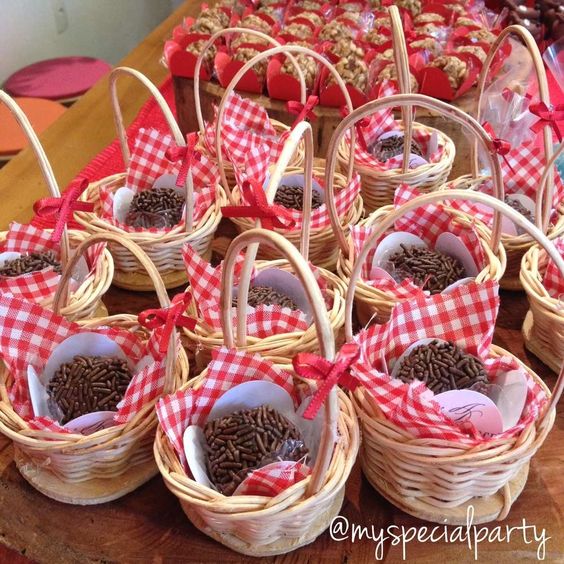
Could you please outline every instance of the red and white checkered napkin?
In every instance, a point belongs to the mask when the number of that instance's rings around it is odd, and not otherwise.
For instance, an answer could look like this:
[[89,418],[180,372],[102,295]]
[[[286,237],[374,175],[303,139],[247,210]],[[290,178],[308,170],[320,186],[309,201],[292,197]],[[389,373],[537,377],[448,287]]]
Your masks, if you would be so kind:
[[[443,202],[420,207],[403,215],[394,225],[394,231],[401,231],[410,233],[419,237],[432,249],[435,245],[439,235],[446,232],[450,232],[458,237],[471,254],[479,270],[483,269],[486,265],[486,259],[477,232],[472,228],[465,228],[458,224],[452,222],[452,215],[446,210]],[[373,258],[379,243],[369,252],[361,272],[361,277],[365,283],[400,300],[423,297],[426,293],[409,279],[405,279],[400,283],[384,279],[370,280],[370,274]],[[360,253],[373,228],[364,226],[351,226],[350,230],[356,257]],[[395,209],[421,194],[417,188],[402,184],[396,189],[394,203]]]
[[[266,145],[269,149],[270,161],[275,161],[280,155],[287,133],[279,136],[273,126],[265,108],[250,99],[244,98],[233,92],[226,101],[221,128],[221,144],[224,157],[237,167],[244,167],[248,153],[252,148]],[[216,156],[215,142],[217,123],[217,108],[215,108],[215,114],[213,123],[208,125],[205,130],[204,141],[206,148],[212,156]]]
[[[564,300],[564,277],[560,272],[553,261],[549,259],[543,280],[543,285],[551,296],[556,299],[560,298]],[[561,255],[564,259],[564,237],[559,237],[553,241]]]
[[[538,188],[545,164],[544,151],[535,145],[533,140],[511,150],[506,159],[500,159],[504,183],[505,195],[523,194],[536,202]],[[449,203],[450,207],[472,215],[490,227],[493,219],[493,213],[491,209],[475,202],[456,200]],[[564,198],[564,182],[556,169],[551,221],[556,221],[556,208],[561,205]],[[493,190],[492,182],[489,178],[481,184],[476,190],[483,193],[492,194]]]
[[[165,174],[178,175],[181,167],[181,161],[171,163],[166,156],[166,151],[176,149],[176,143],[170,134],[164,134],[155,129],[149,129],[141,128],[135,142],[127,172],[125,186],[136,192],[151,188],[157,179]],[[219,171],[216,164],[204,155],[198,153],[198,157],[194,159],[191,168],[194,187],[194,211],[193,218],[195,223],[203,216],[216,199],[216,187],[219,176]],[[158,232],[167,231],[172,228],[153,228],[147,229],[134,227],[121,223],[115,219],[113,210],[115,193],[120,186],[102,184],[99,189],[99,195],[101,207],[100,215],[110,223],[127,232]],[[178,225],[184,225],[183,221]]]
[[[183,249],[183,257],[194,301],[197,306],[199,319],[209,326],[212,330],[221,332],[220,298],[221,294],[221,278],[223,263],[216,267],[211,266],[207,261],[200,257],[191,246],[185,245]],[[309,326],[305,313],[276,305],[260,305],[255,307],[248,306],[247,323],[247,334],[254,337],[263,338],[273,335],[307,330]],[[319,270],[312,266],[312,270],[323,294],[327,298],[327,284],[320,274]],[[244,257],[240,256],[237,260],[234,279],[235,286],[239,283],[240,270],[243,263]],[[236,308],[232,308],[232,323],[234,327],[237,323]],[[253,271],[251,278],[251,283],[257,273]]]
[[35,304],[10,296],[2,295],[0,299],[0,355],[14,378],[14,382],[8,391],[12,405],[17,414],[28,421],[31,428],[65,432],[62,426],[46,417],[34,418],[27,381],[27,368],[31,365],[40,376],[53,351],[59,344],[72,335],[80,333],[96,333],[107,336],[119,345],[128,359],[135,364],[142,358],[148,355],[150,359],[145,368],[134,374],[114,419],[118,423],[126,423],[147,403],[162,393],[165,376],[165,364],[163,359],[153,354],[157,347],[153,341],[157,338],[154,334],[146,345],[137,335],[127,330],[115,327],[84,328]]
[[[181,462],[187,471],[186,459],[183,444],[183,435],[187,427],[191,425],[204,426],[211,410],[215,403],[226,391],[244,382],[260,380],[271,382],[280,386],[291,395],[296,409],[299,398],[294,388],[292,375],[280,369],[257,354],[252,355],[244,352],[223,347],[212,352],[212,357],[204,383],[196,390],[191,388],[179,391],[160,399],[157,404],[157,415],[161,426],[175,450]],[[248,488],[238,489],[236,494],[257,495],[274,496],[307,476],[310,470],[307,466],[297,463],[282,462],[270,464],[255,472]],[[264,398],[264,402],[268,405],[268,398]]]
[[[39,302],[53,296],[59,284],[61,276],[54,271],[53,267],[49,267],[40,271],[34,272],[15,277],[0,276],[0,294],[8,294],[28,300]],[[5,241],[1,248],[0,252],[17,252],[23,254],[34,252],[54,251],[59,258],[60,250],[59,244],[51,241],[52,231],[46,231],[33,226],[14,222],[10,224]],[[102,243],[88,249],[86,255],[87,264],[91,272],[95,269],[106,245]],[[73,288],[73,281],[71,281],[71,291]]]
[[[408,431],[416,437],[459,441],[464,444],[475,445],[487,440],[473,427],[463,427],[443,415],[437,403],[433,399],[434,395],[421,381],[406,384],[397,379],[391,379],[389,368],[413,342],[426,338],[437,338],[456,342],[465,351],[478,357],[484,362],[490,381],[494,381],[499,374],[519,368],[517,361],[509,356],[495,358],[489,354],[499,305],[497,282],[488,281],[481,284],[471,283],[457,288],[447,295],[439,294],[399,303],[394,307],[389,321],[382,325],[374,325],[356,335],[355,340],[362,348],[361,358],[352,368],[352,373],[367,389],[376,400],[388,420]],[[526,406],[518,424],[495,438],[513,437],[538,416],[546,398],[544,392],[527,373],[528,389]]]

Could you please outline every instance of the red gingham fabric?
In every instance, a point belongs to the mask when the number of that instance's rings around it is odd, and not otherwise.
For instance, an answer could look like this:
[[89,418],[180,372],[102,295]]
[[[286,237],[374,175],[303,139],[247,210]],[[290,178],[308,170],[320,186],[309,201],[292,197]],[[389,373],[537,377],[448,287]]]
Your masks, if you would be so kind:
[[[217,267],[213,267],[196,253],[188,244],[183,247],[183,257],[194,301],[198,309],[199,323],[204,323],[214,331],[221,331],[220,299],[221,293],[221,277],[223,262]],[[260,305],[255,308],[248,306],[247,323],[247,334],[254,337],[261,338],[284,333],[292,333],[298,331],[305,331],[309,326],[305,313],[276,305]],[[326,284],[316,268],[312,268],[323,294],[327,300]],[[235,271],[234,284],[238,285],[240,269],[243,262],[243,255],[238,260],[238,267]],[[232,308],[232,323],[236,327],[236,308]],[[251,278],[251,284],[257,272],[253,271]]]
[[[556,299],[560,298],[564,301],[564,278],[552,260],[549,259],[543,280],[543,285],[551,296]],[[553,241],[561,255],[564,259],[564,237],[561,237]]]
[[267,145],[252,146],[247,153],[242,167],[237,166],[234,168],[234,172],[238,186],[241,186],[247,180],[260,182],[264,182],[267,175],[270,162],[270,151]]
[[[165,154],[168,149],[173,149],[176,145],[174,140],[170,134],[164,134],[154,129],[147,129],[141,128],[132,151],[125,184],[135,192],[150,189],[158,178],[165,174],[177,175],[180,170],[180,162],[172,163],[166,158]],[[199,155],[199,159],[194,159],[192,170],[194,189],[194,222],[199,221],[215,200],[217,181],[219,177],[217,165],[204,155]],[[99,189],[99,194],[101,206],[101,216],[110,223],[127,232],[161,232],[172,228],[161,229],[157,228],[144,229],[135,227],[118,222],[113,216],[113,206],[115,193],[119,187],[102,184]],[[184,225],[183,219],[179,225]]]
[[[390,378],[391,366],[410,345],[423,338],[437,338],[454,341],[467,352],[478,357],[484,362],[490,381],[494,382],[498,374],[519,368],[517,361],[509,356],[494,358],[489,355],[499,304],[497,283],[488,281],[481,284],[472,283],[457,288],[448,295],[439,294],[399,303],[393,308],[390,320],[382,325],[375,325],[359,333],[354,339],[362,348],[361,358],[357,364],[353,365],[352,372],[374,397],[388,420],[411,433],[415,437],[458,441],[471,446],[487,441],[473,426],[463,427],[443,415],[439,407],[433,400],[434,394],[419,380],[406,385],[399,380]],[[514,436],[538,416],[546,400],[546,395],[528,374],[528,385],[527,403],[520,421],[516,426],[495,438]]]
[[[24,299],[39,302],[54,295],[59,284],[61,276],[55,272],[51,266],[40,271],[30,273],[15,277],[0,276],[0,293],[12,295]],[[15,223],[10,224],[6,239],[1,247],[0,252],[17,252],[23,254],[33,252],[54,251],[60,259],[60,250],[59,245],[51,240],[52,232],[40,229],[31,225]],[[91,272],[95,269],[105,247],[104,243],[94,246],[87,250],[86,259]],[[76,281],[71,280],[70,286],[71,291],[76,288]]]
[[[500,159],[504,183],[505,195],[523,194],[536,202],[537,192],[545,163],[544,150],[537,146],[533,140],[511,150],[507,157],[507,163],[504,159]],[[450,207],[472,215],[490,227],[493,219],[493,213],[491,209],[470,201],[455,200],[449,203]],[[556,219],[556,208],[562,203],[564,196],[564,183],[556,168],[554,176],[555,181],[551,222]],[[483,193],[492,194],[493,190],[492,182],[489,178],[481,184],[476,190]],[[453,183],[447,185],[452,187]]]
[[[229,159],[235,167],[243,167],[246,162],[249,150],[255,147],[267,146],[270,152],[270,161],[276,160],[281,152],[286,135],[279,137],[271,122],[266,109],[252,100],[242,97],[232,92],[226,102],[221,129],[221,139],[224,156]],[[217,124],[217,108],[215,108],[214,122],[206,127],[204,141],[206,148],[212,156],[216,156],[215,145],[215,139]]]
[[273,497],[294,484],[304,479],[311,473],[311,469],[306,465],[298,462],[290,461],[281,461],[253,471],[235,490],[234,495],[255,495],[269,497]]
[[[452,223],[452,216],[445,208],[443,202],[420,207],[404,215],[395,223],[394,231],[404,231],[420,237],[429,247],[433,248],[439,235],[445,232],[450,232],[457,236],[470,252],[479,270],[483,269],[486,265],[486,259],[477,234],[474,229],[464,228],[457,224]],[[381,279],[377,280],[370,280],[370,272],[374,255],[379,243],[369,252],[366,260],[362,267],[361,276],[365,283],[400,300],[422,297],[427,293],[409,279],[405,279],[400,283]],[[360,253],[372,230],[372,227],[360,226],[351,226],[350,230],[356,257]],[[421,194],[416,188],[403,184],[396,189],[394,205],[395,209]]]
[[[295,391],[291,374],[283,371],[260,356],[222,347],[221,349],[212,351],[212,360],[208,367],[208,373],[201,387],[196,390],[191,388],[171,394],[160,399],[157,404],[157,415],[161,426],[187,471],[186,460],[183,445],[183,433],[189,425],[204,425],[215,402],[223,393],[237,385],[247,381],[262,380],[271,382],[280,386],[290,394],[294,401],[294,406],[298,407],[298,397]],[[273,496],[304,478],[308,469],[306,465],[291,474],[287,472],[287,463],[273,463],[264,468],[250,483],[253,490],[268,492],[264,494]]]
[[[35,429],[52,429],[56,423],[47,418],[34,419],[27,384],[27,367],[31,365],[40,376],[53,351],[62,341],[74,334],[93,332],[108,336],[120,346],[127,358],[136,364],[142,357],[150,354],[154,347],[143,343],[134,333],[117,327],[84,328],[35,304],[10,296],[0,296],[0,354],[14,378],[14,383],[8,391],[14,410]],[[162,393],[164,382],[164,361],[153,357],[152,361],[142,370],[134,375],[114,418],[117,423],[124,423],[130,420],[144,404]]]

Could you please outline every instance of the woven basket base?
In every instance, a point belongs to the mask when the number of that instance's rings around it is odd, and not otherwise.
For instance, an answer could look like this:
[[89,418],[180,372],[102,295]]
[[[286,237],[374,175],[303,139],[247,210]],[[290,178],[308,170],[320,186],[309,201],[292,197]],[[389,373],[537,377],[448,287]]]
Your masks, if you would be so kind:
[[[140,272],[124,272],[116,269],[114,273],[112,284],[123,289],[133,291],[154,291],[154,284],[149,276]],[[166,288],[171,289],[176,288],[183,285],[187,285],[188,279],[185,270],[160,273]]]
[[38,467],[34,464],[30,463],[28,458],[20,449],[14,448],[14,459],[19,472],[30,485],[46,496],[60,502],[75,505],[94,505],[113,501],[133,491],[159,473],[155,461],[150,461],[130,467],[126,472],[112,478],[87,480],[82,482],[71,483],[62,480],[45,468]]
[[338,515],[344,499],[345,490],[344,485],[336,495],[329,509],[323,513],[318,515],[315,522],[302,537],[296,538],[283,537],[271,543],[259,546],[255,544],[248,543],[229,533],[220,533],[210,528],[188,504],[181,503],[184,511],[190,520],[198,529],[218,542],[239,553],[250,556],[263,557],[285,554],[311,543],[328,528],[334,517]]
[[546,347],[536,336],[532,312],[529,310],[526,315],[522,328],[522,333],[525,343],[526,348],[536,356],[554,372],[559,375],[562,360],[555,355],[551,349]]
[[[465,503],[453,508],[433,507],[414,498],[407,498],[401,495],[387,482],[383,481],[381,476],[373,476],[365,466],[363,458],[361,458],[363,472],[372,486],[385,498],[391,503],[406,513],[426,521],[451,525],[467,525],[467,511],[469,506],[473,506],[474,510],[473,524],[479,524],[488,523],[496,520],[504,508],[504,498],[501,490],[492,496],[484,497],[475,497]],[[511,504],[515,501],[522,491],[526,483],[529,471],[529,463],[523,466],[509,483]]]

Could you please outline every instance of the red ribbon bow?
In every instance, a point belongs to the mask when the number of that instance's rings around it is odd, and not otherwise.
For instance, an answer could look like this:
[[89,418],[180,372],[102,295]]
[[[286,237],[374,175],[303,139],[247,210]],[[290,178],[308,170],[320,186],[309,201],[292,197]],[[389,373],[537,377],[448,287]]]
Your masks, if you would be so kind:
[[47,229],[53,227],[53,232],[51,240],[57,243],[60,241],[65,225],[71,221],[74,211],[82,211],[91,212],[95,209],[93,203],[77,201],[78,199],[87,188],[89,184],[88,179],[82,178],[73,183],[60,197],[43,198],[35,202],[33,208],[35,215],[31,223],[36,227]]
[[549,125],[553,130],[560,142],[562,143],[563,137],[557,122],[564,121],[564,104],[560,104],[556,106],[551,105],[550,109],[543,101],[535,104],[531,104],[529,107],[529,111],[540,118],[538,121],[531,126],[531,130],[537,134],[544,126]]
[[250,205],[232,206],[226,206],[222,207],[222,213],[224,217],[241,217],[261,219],[261,224],[263,228],[271,230],[275,228],[284,229],[290,229],[295,226],[295,222],[290,211],[282,206],[274,204],[269,205],[267,200],[265,191],[262,185],[255,180],[245,180],[241,187],[241,192],[243,199]]
[[195,148],[197,141],[197,137],[196,133],[191,133],[186,136],[186,146],[177,146],[166,150],[165,157],[172,162],[182,161],[176,182],[176,187],[185,187],[187,175],[195,160],[199,161],[201,157],[199,153],[196,152]]
[[298,115],[291,128],[293,130],[297,125],[297,124],[306,119],[313,121],[317,119],[314,109],[319,103],[319,98],[311,94],[304,105],[298,101],[287,101],[287,112]]
[[[355,128],[360,146],[363,150],[368,151],[368,147],[366,139],[364,133],[363,128],[369,127],[370,123],[370,119],[367,117],[365,117],[355,123]],[[349,114],[347,106],[342,106],[340,109],[340,113],[341,117],[346,118]]]
[[170,307],[158,309],[149,309],[142,312],[138,315],[138,320],[141,325],[149,330],[162,329],[159,341],[159,353],[166,354],[170,337],[175,327],[184,327],[193,330],[196,325],[196,320],[184,315],[184,313],[192,297],[190,293],[177,294],[173,299]]
[[359,382],[350,374],[350,367],[360,357],[360,347],[355,343],[345,343],[337,355],[333,363],[317,355],[310,353],[299,353],[294,357],[292,362],[295,372],[303,378],[323,381],[302,416],[306,419],[314,419],[333,387],[339,384],[353,392]]
[[482,125],[485,130],[490,137],[493,152],[502,157],[504,161],[509,168],[513,173],[515,172],[509,161],[507,157],[512,148],[511,144],[507,141],[503,139],[496,137],[494,131],[492,127],[488,122],[484,122]]

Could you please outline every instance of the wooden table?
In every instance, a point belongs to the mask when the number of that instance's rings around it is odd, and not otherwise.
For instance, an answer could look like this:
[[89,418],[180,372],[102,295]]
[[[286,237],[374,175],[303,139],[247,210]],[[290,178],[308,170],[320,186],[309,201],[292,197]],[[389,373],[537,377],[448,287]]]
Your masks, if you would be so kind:
[[[12,445],[0,438],[0,542],[0,561],[25,562],[28,558],[41,562],[130,561],[242,562],[245,558],[224,548],[196,530],[185,517],[176,499],[166,489],[160,477],[155,478],[135,492],[116,502],[94,507],[67,506],[50,500],[33,489],[21,478],[12,461]],[[520,526],[525,518],[527,525],[547,530],[546,562],[564,561],[563,503],[564,487],[561,477],[564,464],[564,417],[561,412],[545,445],[532,461],[528,484],[503,525]],[[102,80],[40,137],[63,187],[105,146],[115,137],[107,93],[107,80]],[[10,220],[26,221],[30,218],[32,201],[45,195],[43,183],[32,153],[26,150],[0,171],[0,229],[5,229]],[[396,509],[375,492],[362,476],[358,466],[350,477],[342,513],[350,522],[363,526],[373,526],[376,536],[386,525],[421,526],[426,524]],[[524,295],[504,293],[494,341],[525,361],[553,387],[556,377],[535,358],[524,350],[520,329],[527,307]],[[277,562],[374,562],[377,543],[370,540],[337,542],[327,532],[311,545],[286,556],[270,559]],[[122,63],[140,69],[158,84],[167,73],[158,63],[163,43],[183,15],[196,13],[198,1],[187,2],[143,41]],[[500,563],[536,558],[537,545],[529,527],[527,545],[521,534],[514,532],[511,542],[482,543],[479,547],[479,561]],[[406,549],[408,562],[473,562],[474,555],[465,544],[426,543],[411,542]],[[111,313],[136,312],[157,304],[154,294],[137,294],[111,289],[104,300]],[[146,98],[146,92],[137,84],[124,80],[122,95],[129,101],[124,110],[126,123],[130,122]],[[401,546],[393,546],[389,541],[383,544],[383,557],[388,563],[402,560]]]

